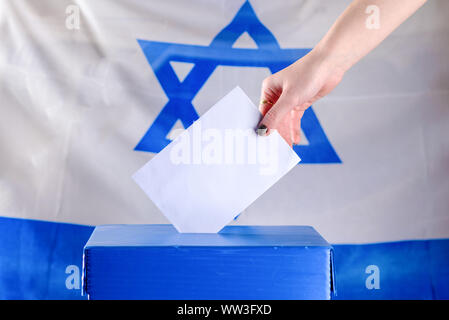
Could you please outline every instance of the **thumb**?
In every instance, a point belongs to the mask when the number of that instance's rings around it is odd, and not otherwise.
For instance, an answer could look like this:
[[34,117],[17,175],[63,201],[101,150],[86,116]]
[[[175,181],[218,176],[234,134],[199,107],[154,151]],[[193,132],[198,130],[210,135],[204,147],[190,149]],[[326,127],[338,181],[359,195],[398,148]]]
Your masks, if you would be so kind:
[[258,135],[264,136],[270,134],[270,130],[277,129],[285,115],[289,112],[293,105],[291,96],[286,93],[282,93],[276,103],[269,109],[260,122],[257,131]]

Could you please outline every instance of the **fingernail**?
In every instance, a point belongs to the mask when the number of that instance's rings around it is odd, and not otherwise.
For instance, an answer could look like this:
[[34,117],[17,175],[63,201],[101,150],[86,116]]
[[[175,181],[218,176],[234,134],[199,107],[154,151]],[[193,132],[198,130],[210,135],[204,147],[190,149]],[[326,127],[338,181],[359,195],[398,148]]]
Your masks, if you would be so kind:
[[268,130],[268,128],[264,125],[260,125],[257,130],[257,134],[260,136],[265,136]]

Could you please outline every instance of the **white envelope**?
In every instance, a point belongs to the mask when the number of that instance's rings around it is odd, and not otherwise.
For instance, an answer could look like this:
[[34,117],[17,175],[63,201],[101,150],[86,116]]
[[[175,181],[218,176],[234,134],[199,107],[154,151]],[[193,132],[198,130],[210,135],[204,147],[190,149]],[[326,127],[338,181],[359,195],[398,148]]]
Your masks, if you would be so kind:
[[240,88],[236,87],[196,121],[150,161],[132,176],[135,181],[151,199],[179,232],[194,233],[216,233],[246,208],[297,164],[301,160],[276,130],[266,137],[257,136],[255,129],[262,116],[257,108]]

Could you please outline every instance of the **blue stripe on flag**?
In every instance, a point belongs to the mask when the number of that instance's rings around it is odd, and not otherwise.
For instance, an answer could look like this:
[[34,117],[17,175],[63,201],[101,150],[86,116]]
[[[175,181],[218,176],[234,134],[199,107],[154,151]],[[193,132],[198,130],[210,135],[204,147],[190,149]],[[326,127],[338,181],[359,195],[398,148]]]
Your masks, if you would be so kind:
[[435,240],[405,241],[359,245],[334,245],[335,254],[334,255],[335,263],[337,295],[334,299],[449,299],[449,239]]
[[82,250],[94,227],[71,224],[46,222],[24,219],[17,219],[0,217],[0,299],[82,299],[80,287],[81,282]]
[[[94,227],[79,225],[0,217],[0,299],[83,299],[80,288],[81,283],[82,249]],[[449,299],[449,239],[439,240],[407,241],[360,245],[334,245],[337,294],[336,299]]]

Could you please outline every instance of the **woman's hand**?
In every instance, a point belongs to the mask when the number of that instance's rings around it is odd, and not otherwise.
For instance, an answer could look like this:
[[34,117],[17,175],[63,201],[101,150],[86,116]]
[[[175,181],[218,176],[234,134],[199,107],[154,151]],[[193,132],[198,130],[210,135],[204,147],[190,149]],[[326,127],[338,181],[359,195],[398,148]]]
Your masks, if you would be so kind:
[[[354,0],[337,20],[324,37],[310,53],[285,69],[269,77],[263,82],[260,109],[264,117],[259,125],[258,132],[261,135],[269,134],[270,130],[276,129],[290,145],[299,143],[300,135],[300,120],[306,109],[314,102],[331,92],[341,80],[345,72],[374,48],[404,21],[426,2],[426,0],[399,0],[395,1],[377,0]],[[379,23],[376,28],[367,27],[367,21],[370,17],[368,7],[375,7],[380,14]]]
[[300,142],[301,119],[306,109],[316,101],[331,92],[343,78],[344,71],[340,69],[329,60],[319,53],[318,49],[314,49],[310,53],[283,70],[266,78],[263,82],[262,87],[261,100],[259,108],[263,116],[258,128],[258,135],[266,135],[270,134],[270,130],[276,129],[289,145],[296,144]]

